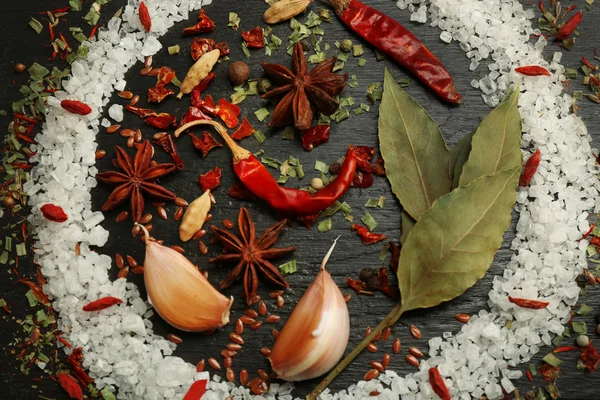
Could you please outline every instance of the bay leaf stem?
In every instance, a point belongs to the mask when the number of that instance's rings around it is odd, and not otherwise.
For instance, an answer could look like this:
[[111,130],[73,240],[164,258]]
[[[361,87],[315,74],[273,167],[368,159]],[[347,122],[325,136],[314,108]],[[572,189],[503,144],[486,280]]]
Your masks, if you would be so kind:
[[310,400],[316,400],[321,393],[364,349],[378,334],[382,332],[385,327],[390,326],[396,323],[404,311],[400,302],[391,311],[372,331],[369,335],[368,335],[334,368],[305,399]]

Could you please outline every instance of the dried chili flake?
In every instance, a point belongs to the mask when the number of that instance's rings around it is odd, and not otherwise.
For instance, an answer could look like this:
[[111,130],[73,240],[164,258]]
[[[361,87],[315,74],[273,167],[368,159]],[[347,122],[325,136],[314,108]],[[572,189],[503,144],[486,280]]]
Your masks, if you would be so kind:
[[182,126],[190,122],[198,120],[211,120],[212,118],[208,115],[204,113],[201,109],[193,106],[192,106],[188,108],[188,112],[183,115],[181,119],[181,124]]
[[239,106],[233,104],[224,99],[220,99],[218,103],[218,109],[217,114],[226,125],[229,129],[236,127],[239,121],[239,115],[241,110]]
[[527,379],[531,382],[533,382],[533,379],[531,371],[527,370],[526,373]]
[[160,103],[167,97],[175,93],[173,90],[165,88],[165,85],[158,85],[149,88],[147,94],[149,103]]
[[354,148],[353,146],[353,151],[357,158],[359,159],[363,159],[368,161],[372,160],[374,156],[376,151],[374,147],[366,146],[355,146]]
[[330,129],[330,125],[317,125],[302,131],[301,137],[303,148],[309,151],[323,143],[327,142],[329,139]]
[[314,213],[316,214],[299,217],[297,217],[298,222],[308,229],[314,224],[319,217],[319,213]]
[[584,347],[580,355],[579,360],[585,365],[585,369],[589,371],[595,371],[600,363],[600,355],[591,342],[586,346]]
[[575,346],[561,346],[563,347],[558,347],[553,350],[553,353],[558,353],[572,351],[581,351],[581,349]]
[[214,45],[214,48],[219,50],[220,52],[220,57],[222,57],[230,54],[230,50],[228,44],[225,42],[219,42]]
[[539,368],[539,372],[545,382],[552,382],[562,375],[560,368],[557,366],[552,366],[551,364],[545,363]]
[[368,188],[372,186],[374,182],[374,178],[372,174],[367,172],[358,171],[354,177],[352,183],[354,187],[363,188]]
[[263,48],[265,45],[264,37],[262,29],[259,25],[257,27],[249,31],[242,32],[242,37],[248,48]]
[[369,295],[374,295],[373,291],[367,290],[367,283],[362,281],[359,279],[353,279],[349,277],[348,277],[346,282],[348,286],[352,288],[357,294],[362,295],[360,294]]
[[40,208],[40,209],[44,217],[49,220],[55,222],[61,223],[67,221],[68,216],[61,207],[53,204],[46,204]]
[[519,186],[524,187],[529,186],[538,168],[541,161],[541,153],[539,148],[527,161],[522,174],[519,181]]
[[245,116],[242,122],[238,128],[231,136],[233,139],[240,140],[244,138],[252,135],[254,131],[254,129],[247,119]]
[[107,296],[91,302],[85,305],[82,309],[87,312],[98,311],[103,310],[110,307],[114,305],[124,303],[121,299],[111,296]]
[[130,105],[126,105],[126,110],[131,112],[137,115],[142,118],[146,118],[157,115],[155,111],[151,109],[137,107]]
[[429,375],[429,382],[434,392],[439,396],[441,400],[450,400],[451,398],[450,394],[446,385],[438,369],[434,367],[429,369],[428,373]]
[[385,176],[384,158],[380,157],[376,161],[374,174],[378,176]]
[[207,380],[198,380],[193,383],[188,391],[184,397],[183,400],[200,400],[206,391],[207,384]]
[[150,32],[151,30],[152,23],[148,8],[147,7],[143,1],[142,1],[139,6],[138,13],[140,21],[143,27],[146,31],[146,32]]
[[382,267],[378,270],[377,280],[378,278],[379,284],[378,289],[384,294],[390,298],[394,300],[398,300],[400,298],[400,294],[398,288],[399,287],[389,285],[388,272],[388,268]]
[[239,182],[234,184],[230,187],[227,194],[231,197],[239,200],[250,201],[254,200],[256,197],[243,183]]
[[157,77],[157,85],[166,85],[170,83],[171,83],[176,76],[175,72],[169,67],[166,66],[162,66],[159,70]]
[[145,123],[155,128],[165,130],[173,126],[176,126],[176,117],[164,112],[159,114],[145,118]]
[[205,54],[213,50],[215,45],[215,40],[208,38],[194,38],[194,39],[190,46],[190,54],[193,60],[196,61]]
[[508,295],[508,300],[512,303],[524,308],[537,309],[541,309],[546,308],[549,304],[549,302],[540,301],[536,300],[532,300],[520,298],[516,298],[509,296]]
[[555,36],[556,40],[564,40],[570,37],[571,35],[580,23],[583,17],[583,13],[584,12],[580,11],[573,15],[557,32]]
[[551,76],[551,73],[545,68],[540,66],[534,65],[530,66],[526,66],[520,67],[515,68],[515,71],[523,75],[530,76]]
[[598,68],[598,67],[593,65],[587,60],[585,56],[582,56],[582,62],[589,68],[593,71],[597,70]]
[[206,15],[206,11],[203,9],[201,9],[198,14],[198,23],[191,27],[183,28],[183,35],[193,35],[201,33],[205,33],[210,32],[215,29],[215,23]]
[[[216,76],[215,72],[210,72],[205,79],[204,79],[191,91],[190,96],[190,100],[193,107],[201,108],[204,106],[211,107],[214,109],[214,103],[211,96],[211,104],[207,104],[208,102],[208,95],[206,100],[202,100],[202,92],[206,89],[208,85]],[[214,114],[217,110],[212,110]]]
[[67,111],[71,113],[80,115],[84,116],[89,114],[93,111],[90,106],[80,101],[76,100],[68,100],[66,99],[61,101],[61,107]]
[[205,158],[208,153],[215,147],[222,147],[222,144],[217,141],[209,132],[204,131],[199,139],[195,134],[191,133],[189,135],[191,136],[193,144],[196,149],[200,150],[202,154],[202,158]]
[[[73,374],[84,386],[93,383],[93,379],[84,371],[81,365],[83,358],[83,348],[79,347],[73,350],[71,354],[67,358],[67,362],[70,366]],[[70,344],[66,343],[67,347],[71,348]]]
[[20,279],[19,282],[29,287],[37,300],[42,304],[46,306],[50,305],[50,303],[48,299],[48,297],[44,292],[42,288],[42,284],[37,285],[33,282],[30,281],[26,279]]
[[199,180],[199,184],[201,185],[203,193],[207,190],[212,190],[219,186],[221,182],[221,178],[222,174],[220,167],[216,167],[204,174],[200,175]]
[[377,234],[370,232],[367,228],[357,224],[353,224],[351,227],[351,231],[356,231],[358,235],[361,239],[364,244],[372,244],[386,239],[388,237],[383,234]]
[[66,391],[70,398],[75,399],[82,400],[83,396],[82,390],[78,382],[71,375],[67,373],[62,372],[57,375],[60,384],[62,388]]
[[179,170],[183,170],[184,168],[183,160],[182,160],[177,151],[171,135],[167,134],[160,138],[153,141],[154,143],[158,145],[166,152],[170,155],[174,163]]

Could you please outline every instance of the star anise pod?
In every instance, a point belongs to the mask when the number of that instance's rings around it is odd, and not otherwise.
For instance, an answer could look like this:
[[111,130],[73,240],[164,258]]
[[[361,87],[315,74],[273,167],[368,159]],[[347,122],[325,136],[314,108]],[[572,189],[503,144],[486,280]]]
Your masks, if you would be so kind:
[[234,282],[243,278],[244,288],[247,304],[249,305],[255,302],[258,286],[258,274],[271,283],[286,288],[290,286],[280,271],[269,260],[292,253],[296,248],[292,246],[284,248],[269,248],[276,243],[287,223],[286,219],[270,227],[257,239],[255,227],[247,208],[241,208],[238,219],[239,237],[227,230],[212,225],[211,228],[215,235],[219,238],[227,252],[227,253],[208,260],[212,263],[224,264],[236,262],[236,266],[225,279],[219,283],[221,289],[227,288]]
[[103,211],[111,210],[117,207],[129,198],[131,203],[131,214],[134,222],[141,218],[144,210],[144,194],[158,200],[175,200],[176,194],[155,183],[156,180],[174,171],[177,167],[172,163],[158,164],[151,166],[154,149],[147,139],[138,149],[134,159],[129,156],[123,148],[115,145],[116,155],[116,164],[121,171],[112,171],[99,173],[95,176],[99,181],[116,187],[112,192],[106,202],[102,207]]
[[340,75],[332,72],[337,57],[330,58],[320,63],[308,73],[306,60],[301,43],[297,42],[294,47],[292,58],[293,72],[283,65],[277,64],[261,63],[265,73],[277,87],[262,95],[261,98],[279,102],[274,111],[268,126],[278,127],[287,125],[293,122],[296,128],[302,130],[307,129],[311,126],[314,110],[328,116],[336,112],[339,107],[339,102],[334,98],[345,89],[349,74]]

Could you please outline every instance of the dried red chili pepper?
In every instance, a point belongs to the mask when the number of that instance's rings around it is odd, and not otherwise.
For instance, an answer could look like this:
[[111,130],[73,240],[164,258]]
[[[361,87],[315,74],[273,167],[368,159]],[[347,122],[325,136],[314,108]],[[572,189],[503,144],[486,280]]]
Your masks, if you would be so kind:
[[352,184],[354,187],[361,188],[368,188],[372,186],[374,182],[374,178],[372,174],[367,172],[358,171],[356,175],[353,177]]
[[249,122],[245,116],[242,122],[238,128],[231,136],[233,139],[240,140],[253,134],[254,130],[254,129]]
[[539,368],[539,372],[545,382],[552,382],[562,375],[561,371],[559,367],[555,367],[549,364],[545,363]]
[[582,62],[589,68],[594,71],[598,69],[598,67],[593,65],[589,62],[585,56],[582,56]]
[[572,351],[581,351],[581,349],[577,347],[573,346],[561,346],[563,347],[558,347],[553,350],[553,353],[558,353]]
[[78,382],[71,375],[67,373],[62,372],[57,375],[60,384],[62,388],[66,391],[70,398],[80,400],[82,400],[83,396],[82,390]]
[[533,382],[533,379],[532,374],[530,370],[526,370],[526,374],[527,378],[530,382]]
[[600,81],[592,75],[589,75],[590,80],[592,81],[594,85],[600,87]]
[[205,114],[201,109],[192,106],[188,108],[188,112],[183,115],[181,119],[181,125],[185,125],[193,121],[202,120],[210,120],[211,118],[210,116]]
[[201,33],[205,33],[210,32],[215,29],[215,23],[206,15],[206,11],[203,9],[201,9],[198,14],[198,18],[199,22],[195,25],[191,27],[183,28],[183,35],[193,35]]
[[452,78],[442,63],[407,29],[393,19],[378,11],[356,0],[329,0],[335,9],[338,16],[346,25],[376,48],[387,54],[402,66],[413,73],[443,99],[453,104],[461,104],[462,98],[457,92]]
[[519,181],[519,186],[524,187],[529,186],[536,172],[541,161],[541,153],[539,148],[527,161],[522,174]]
[[585,366],[586,370],[591,371],[595,371],[600,364],[600,355],[591,341],[587,346],[584,347],[581,353],[579,358]]
[[124,303],[121,299],[111,296],[107,296],[91,302],[85,305],[82,309],[87,312],[98,311],[103,310],[110,307],[114,305]]
[[193,60],[196,61],[205,54],[213,50],[215,45],[215,40],[208,38],[194,38],[192,43],[190,45],[190,54]]
[[551,76],[551,73],[545,68],[540,66],[534,65],[530,66],[526,66],[520,67],[515,68],[515,71],[523,75],[530,76]]
[[80,115],[84,116],[90,114],[92,111],[91,107],[84,103],[80,101],[74,100],[65,100],[67,99],[61,101],[61,107],[67,111],[71,113]]
[[262,29],[259,25],[257,27],[249,31],[242,32],[242,37],[246,44],[248,48],[263,48],[265,45],[264,37]]
[[378,234],[370,232],[366,227],[356,224],[351,225],[351,231],[356,231],[358,235],[361,239],[364,244],[372,244],[386,239],[388,237],[383,234]]
[[516,298],[509,296],[508,295],[508,300],[512,303],[524,308],[537,309],[541,309],[546,308],[549,304],[549,302],[540,301],[536,300],[532,300],[520,298]]
[[228,44],[225,42],[219,42],[214,45],[214,48],[219,50],[220,52],[220,57],[222,57],[230,54],[230,50]]
[[256,199],[256,196],[244,185],[240,182],[237,182],[230,187],[228,191],[228,195],[233,198],[246,201],[252,201]]
[[176,75],[174,71],[169,67],[165,66],[162,66],[159,70],[157,77],[157,85],[166,85],[172,82]]
[[590,224],[590,227],[588,231],[584,234],[580,240],[583,240],[587,238],[593,232],[595,228],[595,224]]
[[163,101],[167,97],[175,93],[173,90],[165,88],[164,85],[158,85],[149,88],[147,94],[149,103],[159,103]]
[[179,155],[176,148],[171,135],[167,134],[160,138],[152,141],[158,145],[166,152],[170,155],[174,163],[179,170],[183,170],[184,166],[183,161]]
[[129,105],[126,105],[126,110],[127,110],[137,115],[142,118],[146,118],[157,115],[155,111],[151,109],[137,107]]
[[202,154],[202,158],[205,158],[208,153],[215,147],[222,147],[222,144],[217,141],[209,132],[204,131],[201,138],[198,138],[195,134],[191,133],[189,135],[192,139],[193,144],[196,149],[200,150]]
[[557,32],[555,36],[556,40],[562,40],[566,39],[571,36],[573,32],[581,22],[583,17],[583,13],[584,12],[580,11],[573,15]]
[[233,128],[237,126],[239,121],[239,115],[241,111],[240,107],[231,103],[224,99],[220,99],[218,103],[218,107],[217,114],[221,120],[225,123],[228,128]]
[[192,106],[202,109],[204,107],[208,107],[208,109],[204,111],[214,116],[216,113],[215,107],[211,96],[210,99],[210,103],[208,99],[209,97],[208,95],[206,100],[202,100],[202,92],[206,89],[209,84],[216,76],[215,72],[210,72],[205,79],[204,79],[194,88],[190,94],[190,99]]
[[140,21],[143,27],[146,31],[146,32],[150,32],[152,24],[151,19],[148,8],[147,7],[143,1],[140,4],[138,11]]
[[68,216],[61,207],[53,204],[46,204],[40,208],[40,209],[44,217],[49,220],[55,222],[61,223],[67,221]]
[[600,237],[592,237],[590,241],[590,244],[600,247]]
[[94,26],[90,32],[88,39],[92,39],[95,35],[98,29],[101,25],[102,24],[98,24]]
[[145,118],[145,124],[149,125],[158,129],[165,130],[173,126],[176,126],[176,117],[172,116],[168,113],[161,113],[156,115]]
[[329,139],[330,129],[330,125],[317,125],[302,131],[301,137],[303,148],[309,151],[323,143],[327,142]]
[[183,400],[200,400],[206,391],[207,384],[207,380],[198,380],[193,383],[188,391],[184,397]]
[[220,167],[216,167],[204,174],[200,175],[199,179],[199,183],[202,188],[202,192],[205,192],[207,190],[212,190],[220,185],[221,181],[222,172]]
[[379,285],[378,289],[384,294],[390,298],[394,300],[399,300],[400,296],[399,290],[397,286],[390,286],[388,276],[388,268],[382,267],[378,269],[378,275]]
[[433,367],[428,370],[429,378],[429,382],[434,392],[439,396],[441,400],[451,400],[451,397],[447,387],[439,371],[436,367]]

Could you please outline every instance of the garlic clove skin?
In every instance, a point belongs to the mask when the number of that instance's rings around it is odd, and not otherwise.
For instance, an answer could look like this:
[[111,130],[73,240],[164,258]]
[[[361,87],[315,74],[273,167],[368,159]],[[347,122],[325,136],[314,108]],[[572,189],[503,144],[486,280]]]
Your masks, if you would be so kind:
[[288,381],[299,381],[311,379],[322,375],[332,369],[339,361],[343,355],[348,343],[350,325],[347,305],[340,290],[324,267],[327,260],[333,249],[333,245],[321,266],[321,270],[298,303],[283,328],[273,347],[269,358],[273,370],[279,378]]
[[216,290],[198,269],[185,256],[170,248],[149,240],[147,231],[144,229],[145,234],[146,250],[144,265],[144,280],[150,302],[158,314],[167,322],[174,327],[183,331],[198,332],[212,330],[223,327],[229,322],[230,310],[234,298],[229,299]]

